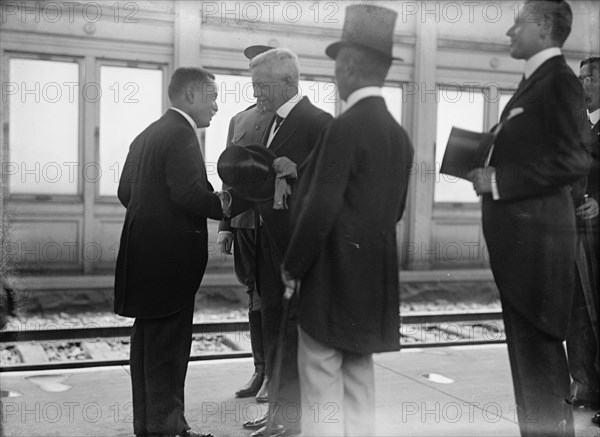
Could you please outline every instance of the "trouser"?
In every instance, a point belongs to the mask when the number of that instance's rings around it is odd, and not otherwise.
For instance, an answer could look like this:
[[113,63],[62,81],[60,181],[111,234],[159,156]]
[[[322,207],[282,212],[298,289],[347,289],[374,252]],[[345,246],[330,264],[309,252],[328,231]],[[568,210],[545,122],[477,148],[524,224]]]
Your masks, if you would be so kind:
[[256,293],[255,267],[256,263],[255,254],[256,250],[255,243],[255,229],[236,228],[234,231],[234,269],[239,282],[246,286],[249,300],[248,304],[251,346],[254,362],[255,372],[260,373],[265,373],[265,359],[262,328],[261,305],[260,296]]
[[600,375],[597,366],[598,343],[590,317],[589,310],[580,281],[578,279],[572,305],[571,314],[567,336],[567,348],[569,368],[572,379],[571,390],[571,396],[574,401],[592,402],[600,403]]
[[167,317],[147,319],[137,318],[134,323],[131,336],[130,365],[132,385],[134,433],[138,435],[157,434],[166,434],[175,435],[190,428],[184,416],[184,387],[190,353],[192,337],[192,326],[194,307],[193,303],[180,311]]
[[536,436],[542,437],[557,436],[574,436],[574,430],[572,409],[567,400],[569,396],[570,386],[569,370],[562,340],[548,335],[537,328],[508,303],[503,301],[503,315],[520,431],[523,437]]
[[305,437],[324,436],[375,436],[375,393],[374,372],[372,354],[360,354],[337,350],[315,340],[299,328],[298,364],[301,392],[302,418],[302,432]]
[[[262,325],[268,376],[271,377],[272,370],[282,318],[284,286],[281,280],[281,255],[265,231],[263,227],[259,227],[259,233],[258,268],[259,286],[262,308]],[[286,323],[286,333],[279,385],[278,397],[276,405],[271,402],[273,391],[269,385],[269,407],[273,416],[273,422],[293,430],[299,430],[301,417],[297,359],[297,351],[298,343],[295,311],[292,309]]]

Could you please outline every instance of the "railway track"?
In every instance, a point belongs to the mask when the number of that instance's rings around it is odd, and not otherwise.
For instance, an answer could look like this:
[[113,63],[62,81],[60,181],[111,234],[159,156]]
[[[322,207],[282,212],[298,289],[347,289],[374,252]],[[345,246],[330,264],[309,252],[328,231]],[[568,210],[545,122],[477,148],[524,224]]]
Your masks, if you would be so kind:
[[[35,330],[12,330],[0,332],[0,349],[12,349],[17,351],[23,362],[0,366],[0,372],[61,369],[118,365],[128,365],[128,356],[124,356],[123,347],[115,353],[110,346],[120,342],[126,346],[131,333],[131,325],[115,326]],[[471,311],[467,312],[434,312],[412,313],[401,316],[401,348],[416,348],[489,344],[505,342],[503,325],[500,311]],[[224,350],[217,352],[194,353],[193,345],[190,361],[210,360],[230,358],[243,358],[251,356],[247,321],[195,323],[192,331],[196,341],[221,342]],[[80,349],[87,358],[62,361],[55,359],[49,359],[45,352],[55,343],[72,345]]]

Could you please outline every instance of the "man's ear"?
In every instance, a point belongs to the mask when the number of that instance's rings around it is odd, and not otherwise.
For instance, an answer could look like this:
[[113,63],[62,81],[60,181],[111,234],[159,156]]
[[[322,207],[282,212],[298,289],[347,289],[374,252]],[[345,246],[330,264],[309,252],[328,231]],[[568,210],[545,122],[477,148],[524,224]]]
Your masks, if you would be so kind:
[[553,27],[551,19],[547,18],[543,18],[540,23],[540,36],[544,39],[552,39],[552,31]]
[[187,86],[189,87],[184,88],[184,92],[183,94],[184,98],[187,103],[193,103],[194,101],[194,94],[195,88],[193,85]]

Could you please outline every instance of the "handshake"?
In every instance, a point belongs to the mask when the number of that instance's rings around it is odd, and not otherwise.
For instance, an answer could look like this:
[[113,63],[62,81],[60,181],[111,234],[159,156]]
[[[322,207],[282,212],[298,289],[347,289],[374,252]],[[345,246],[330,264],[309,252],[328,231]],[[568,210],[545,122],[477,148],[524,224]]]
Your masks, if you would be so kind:
[[231,212],[232,198],[230,193],[226,191],[219,191],[215,193],[219,198],[221,202],[222,211],[224,219],[225,218],[230,218],[231,216]]

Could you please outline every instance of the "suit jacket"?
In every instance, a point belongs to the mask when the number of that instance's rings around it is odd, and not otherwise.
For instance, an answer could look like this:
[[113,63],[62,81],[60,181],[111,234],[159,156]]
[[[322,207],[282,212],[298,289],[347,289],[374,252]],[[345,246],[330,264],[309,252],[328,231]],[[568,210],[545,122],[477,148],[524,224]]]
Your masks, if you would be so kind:
[[207,218],[222,219],[221,203],[207,179],[205,167],[195,131],[184,117],[175,111],[169,109],[160,119],[149,126],[132,142],[119,183],[118,196],[122,204],[127,208],[117,260],[115,280],[115,312],[123,316],[144,318],[163,317],[174,313],[193,303],[195,294],[201,282],[208,258]]
[[[269,126],[273,117],[274,113],[260,111],[256,105],[253,105],[232,117],[229,127],[226,147],[234,146],[246,146],[254,144],[262,144],[264,133]],[[236,228],[253,229],[255,225],[255,215],[253,210],[249,210],[230,219],[222,220],[219,225],[219,231],[231,231],[231,228]],[[224,184],[223,189],[229,188]]]
[[589,149],[592,159],[592,164],[587,179],[587,186],[586,191],[588,195],[600,203],[600,125],[600,121],[591,128],[591,136],[589,139]]
[[361,100],[332,122],[306,166],[292,211],[293,216],[297,218],[283,265],[292,276],[301,280],[298,320],[303,330],[316,340],[330,347],[360,353],[372,353],[399,349],[399,294],[396,225],[404,211],[413,148],[407,134],[390,115],[382,97],[369,97]]
[[550,59],[540,66],[528,80],[522,82],[502,113],[501,120],[505,120],[513,109],[522,107],[522,113],[506,121],[496,140],[490,164],[495,167],[500,200],[494,201],[491,195],[483,196],[482,211],[483,228],[489,252],[491,267],[500,292],[504,309],[519,312],[534,326],[553,337],[564,339],[569,315],[574,277],[576,232],[574,208],[569,186],[587,173],[589,157],[584,147],[585,109],[582,88],[577,78],[561,55]]
[[[278,157],[287,157],[300,167],[317,143],[320,134],[332,118],[330,114],[314,106],[307,97],[303,97],[292,110],[276,133],[269,147]],[[255,207],[262,219],[266,232],[282,257],[285,252],[290,234],[289,217],[289,210],[273,210],[273,200],[254,204],[244,199],[233,190],[233,214],[240,208]],[[274,116],[265,132],[261,143],[266,145],[270,130],[275,117]],[[296,197],[294,185],[292,186],[292,198]]]

